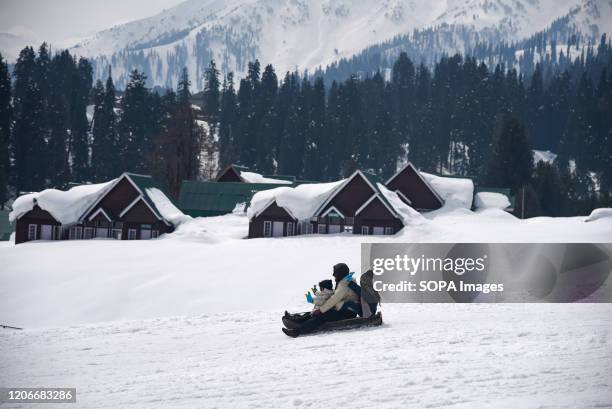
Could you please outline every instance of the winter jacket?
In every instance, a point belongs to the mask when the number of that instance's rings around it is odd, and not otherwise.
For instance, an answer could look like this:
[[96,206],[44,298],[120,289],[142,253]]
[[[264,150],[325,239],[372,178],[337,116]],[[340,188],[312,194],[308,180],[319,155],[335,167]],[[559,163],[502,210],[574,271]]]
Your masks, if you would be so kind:
[[349,282],[343,278],[337,285],[333,295],[320,307],[320,311],[324,313],[334,308],[339,311],[345,301],[353,301],[359,304],[360,300],[358,295],[351,289],[349,287]]
[[326,288],[325,288],[316,293],[316,295],[313,301],[314,307],[314,309],[319,309],[334,293],[334,291]]

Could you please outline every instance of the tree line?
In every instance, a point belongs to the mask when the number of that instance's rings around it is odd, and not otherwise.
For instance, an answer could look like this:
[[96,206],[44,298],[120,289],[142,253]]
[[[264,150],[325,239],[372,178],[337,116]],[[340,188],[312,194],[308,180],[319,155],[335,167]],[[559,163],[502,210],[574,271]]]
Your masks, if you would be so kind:
[[[336,180],[360,168],[385,178],[394,173],[399,161],[409,160],[424,171],[473,177],[480,186],[509,187],[526,197],[527,215],[545,214],[556,215],[582,213],[595,206],[606,205],[612,185],[612,49],[604,35],[596,52],[575,60],[564,69],[551,72],[544,63],[537,65],[529,78],[499,63],[493,68],[473,58],[443,57],[430,69],[423,64],[415,65],[405,53],[400,54],[389,73],[378,72],[364,78],[352,75],[345,80],[326,84],[321,76],[312,78],[287,71],[280,81],[272,65],[262,68],[259,61],[249,62],[247,75],[236,83],[232,72],[222,77],[213,60],[204,71],[203,111],[207,125],[202,127],[192,106],[188,73],[184,69],[177,89],[160,93],[147,87],[147,77],[140,71],[132,70],[124,92],[115,91],[110,67],[106,81],[92,85],[90,64],[84,59],[77,60],[66,51],[51,56],[45,44],[36,52],[29,46],[21,52],[11,78],[5,61],[0,66],[0,151],[4,160],[2,167],[3,202],[17,192],[64,186],[71,181],[104,181],[124,171],[154,174],[176,195],[183,179],[202,178],[202,167],[220,168],[235,162],[265,174],[289,174],[305,180],[321,181]],[[559,154],[554,165],[533,164],[532,149],[549,149]],[[88,123],[87,105],[94,106]]]
[[206,134],[204,128],[198,123],[191,105],[190,82],[185,70],[176,91],[167,89],[163,94],[148,89],[146,76],[137,70],[130,72],[128,85],[118,98],[110,68],[105,83],[98,81],[93,85],[91,64],[87,59],[74,57],[67,50],[51,55],[47,45],[43,43],[36,53],[31,46],[22,50],[11,74],[6,63],[0,54],[0,153],[2,160],[0,168],[0,204],[23,192],[36,191],[50,187],[63,188],[72,182],[98,182],[110,180],[125,171],[155,175],[176,195],[182,180],[196,178],[200,169],[199,159]]

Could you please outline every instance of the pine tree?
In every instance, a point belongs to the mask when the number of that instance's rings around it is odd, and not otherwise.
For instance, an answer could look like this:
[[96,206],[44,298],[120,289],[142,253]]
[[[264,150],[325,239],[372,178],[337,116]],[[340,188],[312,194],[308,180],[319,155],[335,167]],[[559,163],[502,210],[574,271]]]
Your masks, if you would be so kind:
[[548,145],[547,125],[545,122],[544,97],[544,90],[542,69],[540,64],[538,63],[533,74],[527,96],[530,115],[529,127],[530,133],[533,137],[534,141],[534,145],[536,149],[541,149]]
[[[188,71],[186,67],[184,67],[181,77],[178,83],[177,91],[177,95],[179,103],[184,104],[189,103],[191,96],[190,88],[191,84],[189,78]],[[214,64],[214,61],[211,61],[211,64]]]
[[115,90],[111,70],[109,65],[108,75],[105,88],[99,80],[93,91],[94,97],[94,114],[91,126],[92,142],[92,156],[91,160],[93,179],[99,182],[106,181],[117,177],[121,170],[121,164],[119,156],[117,121],[117,117],[115,111]]
[[130,78],[123,97],[121,101],[121,115],[119,123],[119,151],[123,170],[144,173],[148,173],[147,158],[151,149],[150,120],[149,114],[152,108],[150,104],[149,91],[146,87],[146,75],[138,70],[133,70],[130,74]]
[[221,106],[219,122],[219,157],[220,167],[224,168],[235,162],[238,156],[237,149],[237,143],[234,133],[237,127],[238,111],[233,79],[233,73],[229,73],[224,80],[221,98]]
[[516,118],[511,118],[503,121],[499,132],[495,139],[491,156],[489,162],[487,177],[487,182],[489,186],[498,187],[511,187],[516,192],[520,188],[529,183],[533,172],[533,156],[525,127]]
[[70,115],[71,127],[70,141],[72,162],[72,175],[75,181],[89,180],[91,176],[89,152],[90,145],[88,132],[89,128],[89,124],[87,116],[87,107],[92,86],[93,70],[89,61],[84,58],[80,58],[74,74],[74,81],[71,98],[71,111]]
[[306,132],[304,176],[307,180],[318,181],[323,180],[330,150],[329,137],[327,133],[326,124],[325,87],[322,77],[317,77],[314,83],[310,98],[310,105],[309,117]]
[[536,166],[532,183],[536,199],[538,204],[537,209],[528,209],[526,213],[530,216],[545,216],[556,217],[561,215],[564,207],[564,199],[561,178],[557,168],[553,165],[540,161]]
[[153,173],[168,189],[172,196],[177,197],[183,180],[196,179],[200,168],[200,153],[202,149],[203,137],[202,129],[197,123],[196,118],[189,99],[190,93],[189,89],[190,83],[187,70],[184,70],[176,94],[168,92],[160,105],[167,113],[161,117],[165,118],[161,126],[161,132],[153,139],[153,160],[151,166]]
[[405,143],[409,142],[413,138],[414,134],[413,129],[414,125],[412,120],[415,109],[414,85],[415,77],[415,70],[414,65],[408,57],[407,53],[402,52],[394,64],[392,70],[391,82],[393,91],[393,105],[395,108],[393,112],[393,117],[395,134],[395,140]]
[[43,166],[45,162],[46,143],[45,139],[47,132],[45,117],[46,107],[42,92],[36,79],[37,69],[35,53],[31,47],[26,47],[21,52],[14,69],[15,81],[15,123],[12,136],[12,147],[15,164],[15,185],[17,193],[28,191],[38,191],[45,187],[45,170]]
[[8,65],[0,53],[0,209],[4,209],[5,204],[8,199],[9,193],[9,181],[10,167],[9,146],[13,111],[11,101],[11,83]]
[[68,132],[70,125],[70,112],[69,99],[66,94],[70,95],[73,85],[72,81],[74,68],[74,62],[66,51],[53,57],[48,72],[47,96],[45,112],[45,127],[48,128],[46,152],[47,156],[45,174],[49,186],[63,188],[70,180],[70,169],[68,159]]
[[215,61],[211,60],[209,65],[205,72],[204,103],[204,111],[209,117],[209,127],[214,131],[219,120],[220,100],[220,88],[219,71],[216,67]]
[[275,103],[277,98],[278,82],[276,74],[272,65],[267,65],[264,70],[261,81],[261,90],[259,98],[257,102],[258,107],[257,111],[261,111],[262,119],[257,131],[256,168],[263,173],[272,173],[276,170],[274,164],[275,159],[274,154],[274,145],[276,136],[279,132],[278,116]]

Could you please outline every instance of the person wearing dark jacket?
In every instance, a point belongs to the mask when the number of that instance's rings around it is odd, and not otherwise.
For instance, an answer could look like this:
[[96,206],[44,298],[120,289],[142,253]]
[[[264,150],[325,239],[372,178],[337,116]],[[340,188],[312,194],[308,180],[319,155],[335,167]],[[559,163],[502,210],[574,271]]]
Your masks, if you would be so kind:
[[315,309],[311,314],[311,318],[302,323],[298,329],[292,329],[282,328],[283,332],[289,336],[296,337],[304,333],[312,332],[326,322],[355,318],[357,313],[349,309],[342,308],[344,304],[348,302],[355,303],[360,303],[360,297],[349,285],[350,280],[349,275],[350,271],[347,265],[342,262],[333,266],[333,274],[336,284],[334,293],[319,309]]

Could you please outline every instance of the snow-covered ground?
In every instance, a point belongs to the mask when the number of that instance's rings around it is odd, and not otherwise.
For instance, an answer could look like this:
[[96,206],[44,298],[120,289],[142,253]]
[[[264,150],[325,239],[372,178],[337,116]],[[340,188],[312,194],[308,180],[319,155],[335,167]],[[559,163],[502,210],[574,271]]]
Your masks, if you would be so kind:
[[174,234],[152,241],[123,241],[105,240],[31,243],[0,246],[0,324],[24,327],[24,331],[0,330],[0,386],[77,386],[78,404],[66,407],[416,407],[601,407],[612,406],[612,304],[495,304],[491,305],[419,304],[383,305],[383,327],[289,339],[280,332],[282,310],[305,310],[304,293],[313,283],[330,276],[332,264],[343,261],[358,270],[361,241],[437,242],[609,242],[612,237],[612,217],[603,216],[586,223],[585,217],[517,219],[497,208],[474,212],[462,209],[433,212],[424,217],[415,217],[397,236],[299,236],[290,238],[245,240],[248,219],[243,214],[195,219],[182,224]]
[[602,408],[612,406],[612,309],[609,304],[507,304],[503,305],[410,304],[383,306],[386,323],[381,327],[356,331],[347,331],[290,339],[279,331],[281,310],[207,314],[195,316],[119,322],[42,330],[0,332],[0,384],[66,386],[77,387],[77,405],[69,404],[64,407],[103,408],[285,408],[300,407],[323,408],[431,408],[442,407],[465,408]]

